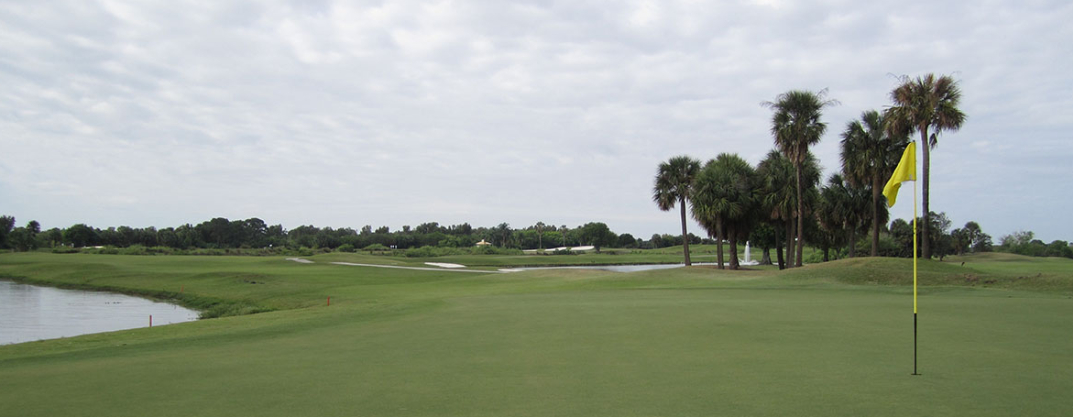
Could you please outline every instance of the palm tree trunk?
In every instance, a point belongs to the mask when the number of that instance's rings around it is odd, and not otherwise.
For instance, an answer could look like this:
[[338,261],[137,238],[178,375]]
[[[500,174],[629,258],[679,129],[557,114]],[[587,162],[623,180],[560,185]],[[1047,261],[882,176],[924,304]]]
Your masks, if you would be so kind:
[[803,193],[801,179],[801,163],[796,163],[797,199],[797,245],[795,259],[795,267],[802,267],[803,247]]
[[829,248],[825,246],[823,249],[823,262],[829,262]]
[[770,250],[770,248],[764,247],[762,253],[762,258],[760,261],[759,265],[772,265]]
[[740,266],[738,261],[737,250],[737,242],[735,230],[731,230],[728,237],[729,242],[730,250],[729,268],[733,270],[738,270]]
[[922,222],[920,235],[922,236],[921,241],[921,257],[924,259],[930,259],[931,255],[929,240],[929,175],[930,170],[929,163],[929,153],[930,144],[928,143],[927,128],[927,124],[922,124],[920,128],[922,141],[921,146],[923,149],[923,167],[922,190]]
[[716,231],[717,253],[717,269],[724,269],[723,239],[723,233],[722,220],[717,218],[716,225]]
[[786,268],[792,268],[793,264],[795,247],[793,238],[794,222],[792,217],[787,220],[786,229]]
[[848,257],[851,258],[855,257],[855,228],[851,226],[848,232],[849,236],[849,241],[847,251],[848,249]]
[[879,183],[881,179],[877,174],[873,178],[872,194],[873,198],[872,207],[873,211],[872,222],[872,230],[871,251],[870,256],[874,257],[878,256],[879,225],[878,210],[878,206],[880,203],[880,192]]
[[685,266],[691,266],[689,244],[689,240],[687,231],[686,208],[685,197],[681,196],[679,200],[681,211],[681,222],[683,243],[684,261]]
[[783,251],[784,241],[782,236],[783,232],[776,226],[776,248],[777,260],[780,271],[786,268],[786,264],[784,258]]

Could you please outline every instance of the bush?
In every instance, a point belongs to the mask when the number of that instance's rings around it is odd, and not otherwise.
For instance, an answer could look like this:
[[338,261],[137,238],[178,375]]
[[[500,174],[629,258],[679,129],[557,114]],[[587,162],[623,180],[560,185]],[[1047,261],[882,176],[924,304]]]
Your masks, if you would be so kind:
[[467,254],[467,252],[458,248],[446,247],[422,246],[422,247],[409,249],[403,252],[403,255],[407,257],[418,258],[424,258],[444,256],[462,255]]
[[367,246],[362,249],[364,251],[368,251],[371,255],[374,251],[377,252],[384,252],[389,250],[389,248],[379,243],[375,243]]
[[520,249],[499,248],[488,245],[483,245],[470,248],[468,253],[476,255],[521,255],[525,253]]
[[356,251],[356,248],[351,244],[347,243],[342,245],[337,248],[336,247],[336,251],[341,252],[352,253]]

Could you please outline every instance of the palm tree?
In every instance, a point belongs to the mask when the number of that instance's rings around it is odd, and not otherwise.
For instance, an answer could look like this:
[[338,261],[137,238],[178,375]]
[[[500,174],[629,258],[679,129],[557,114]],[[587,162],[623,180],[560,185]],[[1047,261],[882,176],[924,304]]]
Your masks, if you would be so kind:
[[838,232],[846,233],[846,237],[848,257],[855,257],[856,232],[863,229],[870,217],[868,207],[871,197],[868,190],[862,187],[855,187],[839,174],[833,174],[828,178],[828,183],[821,192],[821,196],[823,208],[817,217],[822,227],[833,233]]
[[691,199],[692,185],[700,169],[700,162],[687,156],[676,156],[666,162],[660,163],[653,188],[653,199],[662,211],[668,211],[678,205],[680,209],[684,259],[684,265],[690,266],[689,236],[687,231],[686,200]]
[[[797,212],[796,175],[793,163],[787,158],[776,150],[771,150],[757,168],[760,207],[777,232],[785,237],[777,242],[776,248],[781,270],[786,265],[794,265],[794,231],[798,222]],[[802,166],[802,184],[804,188],[804,206],[809,207],[817,197],[814,190],[820,179],[820,168],[814,156],[809,151]],[[784,263],[782,253],[783,240],[788,251]]]
[[724,238],[730,243],[730,269],[740,269],[737,253],[737,241],[748,236],[755,221],[758,203],[757,194],[757,174],[751,165],[737,155],[724,153],[713,160],[709,161],[697,176],[693,192],[693,215],[703,225],[709,228],[709,234],[713,225],[719,247],[718,252],[719,268],[723,265],[721,244]]
[[542,240],[542,235],[546,226],[543,222],[538,222],[535,224],[535,228],[537,232],[538,236],[538,249],[543,249]]
[[872,235],[870,256],[877,256],[880,226],[886,216],[886,206],[883,202],[881,192],[883,185],[893,172],[908,141],[907,135],[893,135],[885,129],[885,117],[875,110],[862,112],[861,119],[849,122],[842,135],[841,150],[842,170],[846,180],[857,188],[870,188],[872,204]]
[[[837,104],[836,100],[825,100],[826,88],[817,93],[801,90],[792,90],[778,96],[774,102],[763,103],[774,110],[771,129],[776,146],[794,164],[796,176],[797,218],[802,220],[804,211],[803,187],[801,171],[811,145],[817,144],[826,130],[826,124],[820,121],[823,107]],[[797,231],[796,266],[801,266],[803,251],[803,223],[799,221]]]
[[[922,188],[922,210],[924,214],[922,225],[922,235],[929,236],[929,215],[930,149],[937,146],[939,134],[944,130],[958,131],[967,116],[957,108],[962,93],[953,78],[944,75],[937,77],[932,73],[915,79],[904,76],[900,77],[901,84],[894,89],[890,95],[894,105],[886,110],[887,128],[890,132],[901,134],[919,132],[923,151]],[[932,256],[928,239],[922,239],[921,256],[926,259]],[[933,132],[929,135],[930,128]]]
[[501,248],[507,248],[510,238],[512,231],[508,223],[502,223],[494,228],[495,233],[497,234],[497,238],[499,238],[499,243]]
[[784,156],[775,150],[771,150],[758,166],[757,172],[759,177],[760,205],[767,218],[772,224],[778,237],[781,229],[785,231],[784,235],[787,251],[785,260],[783,254],[783,240],[776,237],[776,248],[778,261],[780,269],[784,269],[787,264],[792,265],[793,220],[796,213],[796,202],[793,164]]

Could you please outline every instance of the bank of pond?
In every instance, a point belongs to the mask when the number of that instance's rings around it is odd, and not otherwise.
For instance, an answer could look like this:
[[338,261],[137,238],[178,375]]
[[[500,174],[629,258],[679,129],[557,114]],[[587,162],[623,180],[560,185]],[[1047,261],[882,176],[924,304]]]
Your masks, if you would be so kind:
[[198,320],[199,312],[173,304],[109,292],[74,290],[30,285],[0,280],[0,345],[11,344],[66,337],[177,323]]

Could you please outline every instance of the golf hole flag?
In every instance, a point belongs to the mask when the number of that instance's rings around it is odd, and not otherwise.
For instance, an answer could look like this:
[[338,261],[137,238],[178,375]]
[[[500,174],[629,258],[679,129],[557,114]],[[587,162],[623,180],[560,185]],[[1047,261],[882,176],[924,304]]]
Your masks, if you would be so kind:
[[884,188],[883,193],[888,201],[888,206],[892,207],[895,203],[898,192],[902,182],[907,181],[914,181],[913,197],[914,201],[913,214],[913,316],[914,362],[912,375],[920,375],[917,371],[917,329],[918,325],[917,292],[918,273],[917,250],[917,219],[916,188],[915,184],[916,178],[916,152],[915,141],[909,143],[904,152],[899,163]]
[[907,181],[916,181],[916,162],[915,141],[909,143],[904,152],[898,165],[883,190],[883,195],[887,198],[888,206],[892,207],[895,203],[898,192],[902,182]]

